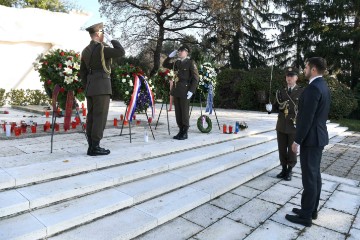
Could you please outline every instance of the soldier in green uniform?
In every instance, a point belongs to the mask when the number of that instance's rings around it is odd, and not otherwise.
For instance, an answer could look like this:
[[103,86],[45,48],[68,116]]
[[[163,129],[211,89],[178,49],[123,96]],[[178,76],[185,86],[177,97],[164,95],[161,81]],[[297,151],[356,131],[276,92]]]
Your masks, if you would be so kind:
[[[173,86],[170,93],[174,98],[174,102],[176,121],[179,128],[179,131],[177,135],[172,138],[182,140],[188,139],[189,117],[189,111],[190,99],[195,92],[199,79],[199,74],[196,65],[195,61],[191,60],[188,56],[190,52],[190,48],[186,45],[182,45],[179,49],[172,52],[169,57],[165,59],[163,63],[163,67],[167,68],[172,69],[176,72],[176,77]],[[179,58],[175,58],[176,55]]]
[[290,181],[292,177],[292,168],[296,165],[297,161],[297,154],[292,151],[291,146],[295,139],[296,127],[295,125],[296,121],[298,102],[298,100],[304,89],[296,84],[298,77],[298,70],[293,67],[286,67],[286,79],[287,87],[282,89],[278,90],[276,94],[276,99],[275,108],[278,108],[279,110],[278,118],[276,126],[279,157],[282,168],[282,170],[277,176],[277,178],[281,178],[287,181]]
[[[109,108],[110,98],[112,91],[110,78],[112,58],[116,58],[124,56],[125,53],[123,48],[117,40],[112,40],[110,36],[103,31],[103,23],[98,23],[85,29],[89,32],[91,39],[90,44],[82,51],[81,58],[80,73],[82,82],[84,86],[87,102],[87,107],[88,111],[87,115],[87,119],[86,134],[87,132],[89,146],[87,154],[91,156],[104,155],[108,155],[111,151],[100,147],[100,141],[103,137],[103,132],[106,125],[108,112]],[[104,42],[104,37],[113,44],[113,48]]]

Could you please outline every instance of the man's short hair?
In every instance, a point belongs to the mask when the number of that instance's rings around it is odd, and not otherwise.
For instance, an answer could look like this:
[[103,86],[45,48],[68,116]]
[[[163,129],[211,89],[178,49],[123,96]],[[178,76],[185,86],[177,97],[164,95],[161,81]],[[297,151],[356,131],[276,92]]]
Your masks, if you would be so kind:
[[314,67],[317,69],[318,73],[322,74],[326,71],[327,65],[326,60],[324,58],[320,57],[314,57],[307,59],[306,62],[310,67],[310,69]]

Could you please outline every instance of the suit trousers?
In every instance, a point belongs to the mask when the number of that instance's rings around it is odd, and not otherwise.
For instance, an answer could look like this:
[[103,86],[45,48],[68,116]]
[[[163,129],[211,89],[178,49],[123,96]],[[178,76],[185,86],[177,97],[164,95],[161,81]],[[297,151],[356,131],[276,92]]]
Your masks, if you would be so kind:
[[88,136],[94,141],[100,141],[103,137],[103,133],[106,125],[109,107],[110,99],[110,95],[105,95],[87,96],[87,111],[88,109],[87,118],[87,122],[86,131]]
[[311,219],[312,213],[318,210],[322,184],[320,169],[320,165],[322,156],[322,152],[324,147],[312,147],[300,146],[300,161],[302,173],[302,177],[303,191],[301,199],[301,207],[302,217],[306,218]]
[[279,157],[281,165],[287,165],[291,167],[295,166],[297,162],[297,154],[293,152],[291,148],[292,144],[294,141],[295,137],[295,133],[293,134],[289,134],[277,131],[277,141],[278,145]]
[[179,128],[181,128],[183,127],[188,129],[189,127],[189,110],[190,100],[186,99],[187,98],[174,97],[174,101],[175,111],[176,121]]

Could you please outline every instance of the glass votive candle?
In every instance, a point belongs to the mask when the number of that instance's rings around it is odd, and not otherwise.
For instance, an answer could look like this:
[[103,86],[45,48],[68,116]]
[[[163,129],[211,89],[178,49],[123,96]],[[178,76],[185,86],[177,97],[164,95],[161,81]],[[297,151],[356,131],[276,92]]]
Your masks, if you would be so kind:
[[55,123],[54,127],[55,131],[59,131],[60,127],[61,126],[57,123]]
[[232,133],[233,127],[232,125],[229,125],[229,133]]
[[36,125],[33,124],[31,127],[31,131],[32,133],[36,133],[37,128]]
[[223,124],[223,133],[227,133],[227,125],[225,124]]
[[74,121],[71,123],[72,129],[76,129],[77,124],[76,121]]
[[140,120],[136,120],[136,125],[138,125],[138,127],[141,123],[141,121]]
[[26,133],[27,131],[27,124],[26,123],[22,123],[21,125],[21,129],[22,133]]
[[49,118],[49,111],[47,110],[46,109],[45,114],[46,118]]
[[117,118],[114,118],[114,123],[113,124],[114,126],[118,126],[118,122]]
[[128,121],[125,120],[124,123],[125,126],[128,125]]
[[82,115],[85,116],[86,116],[87,112],[86,114],[86,108],[83,108]]
[[15,126],[14,129],[15,136],[20,136],[21,134],[21,127],[19,126]]

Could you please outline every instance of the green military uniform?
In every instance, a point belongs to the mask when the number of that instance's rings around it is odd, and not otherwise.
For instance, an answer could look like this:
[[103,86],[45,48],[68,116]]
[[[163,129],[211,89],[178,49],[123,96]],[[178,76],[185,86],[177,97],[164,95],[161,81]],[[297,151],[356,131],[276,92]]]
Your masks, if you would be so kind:
[[[163,67],[167,68],[172,69],[176,72],[177,76],[174,82],[173,88],[171,90],[170,94],[174,97],[174,101],[176,120],[178,126],[180,130],[178,136],[182,139],[184,138],[184,134],[186,134],[186,140],[189,126],[189,111],[190,99],[187,99],[187,95],[188,91],[195,93],[199,79],[199,74],[195,62],[189,58],[178,60],[168,57],[163,61]],[[186,49],[189,53],[189,48],[182,46],[179,50],[183,48],[188,48]],[[179,136],[180,133],[183,136]]]
[[[96,144],[98,146],[100,141],[103,137],[103,132],[106,125],[110,99],[112,92],[110,76],[112,58],[123,57],[125,53],[123,48],[119,42],[115,40],[111,41],[113,48],[105,43],[92,40],[88,46],[82,51],[81,58],[80,72],[85,91],[87,102],[87,107],[88,111],[87,116],[87,123],[86,130],[89,141],[89,146]],[[103,30],[103,23],[98,23],[86,29],[90,34],[92,34]]]
[[[291,146],[295,139],[296,127],[295,125],[298,101],[304,89],[297,85],[294,85],[290,91],[288,87],[281,89],[277,91],[276,96],[277,100],[275,104],[275,108],[278,108],[279,112],[276,126],[278,147],[279,155],[280,162],[283,167],[286,165],[290,172],[297,162],[297,154],[291,150]],[[297,69],[289,67],[286,71],[287,74],[292,74],[297,75]],[[279,178],[283,175],[285,175],[285,173],[279,174]]]

